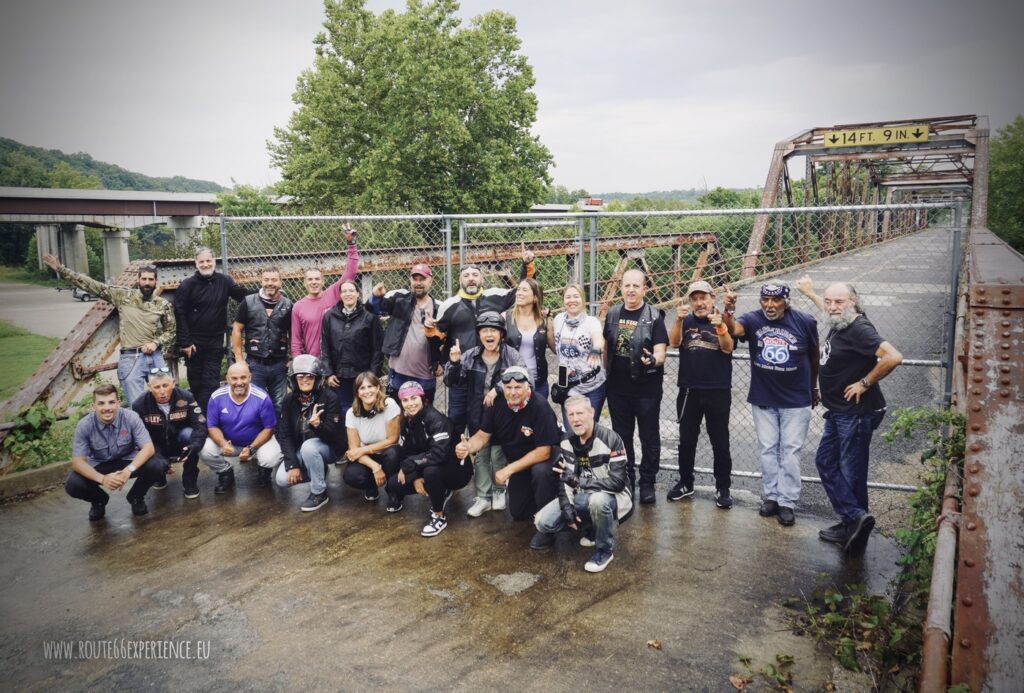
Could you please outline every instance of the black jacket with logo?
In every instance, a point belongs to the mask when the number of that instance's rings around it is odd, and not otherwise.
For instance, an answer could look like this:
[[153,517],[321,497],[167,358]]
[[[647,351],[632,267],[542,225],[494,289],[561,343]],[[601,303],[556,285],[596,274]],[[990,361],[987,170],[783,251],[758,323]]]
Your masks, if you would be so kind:
[[132,403],[132,408],[141,418],[153,442],[157,452],[167,457],[178,457],[183,447],[178,441],[178,434],[186,427],[192,427],[192,433],[187,446],[196,451],[200,450],[204,444],[207,436],[206,418],[191,392],[175,386],[170,402],[171,410],[166,416],[158,405],[154,396],[147,391]]

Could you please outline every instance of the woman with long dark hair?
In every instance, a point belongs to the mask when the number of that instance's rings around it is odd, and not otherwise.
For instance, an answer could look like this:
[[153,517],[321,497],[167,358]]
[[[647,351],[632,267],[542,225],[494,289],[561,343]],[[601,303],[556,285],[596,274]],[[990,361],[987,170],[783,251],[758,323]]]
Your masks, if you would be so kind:
[[534,393],[544,398],[549,394],[547,352],[549,345],[549,336],[550,321],[544,314],[542,286],[533,278],[523,278],[516,288],[514,305],[506,314],[506,344],[519,351],[534,384]]
[[[398,444],[401,420],[401,411],[397,403],[387,396],[379,378],[371,372],[362,372],[354,380],[356,396],[345,417],[348,441],[348,449],[345,454],[348,462],[342,478],[348,485],[364,491],[364,498],[372,503],[379,499],[379,488],[384,486],[389,477],[396,475],[399,471]],[[396,508],[389,503],[388,512],[395,512],[401,509],[400,503]]]
[[343,416],[352,405],[354,397],[354,383],[357,375],[367,371],[378,376],[383,373],[383,332],[379,317],[366,309],[360,301],[360,293],[354,281],[346,280],[339,286],[340,301],[324,314],[321,335],[321,357],[327,377],[327,384],[334,389]]

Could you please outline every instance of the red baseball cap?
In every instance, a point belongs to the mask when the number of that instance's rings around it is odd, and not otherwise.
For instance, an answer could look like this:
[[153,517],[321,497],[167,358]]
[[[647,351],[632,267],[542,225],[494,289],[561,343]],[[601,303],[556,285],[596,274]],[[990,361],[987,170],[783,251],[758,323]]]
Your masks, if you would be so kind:
[[413,266],[410,271],[410,276],[418,274],[427,277],[432,277],[432,273],[430,268],[426,264],[422,263],[418,263]]

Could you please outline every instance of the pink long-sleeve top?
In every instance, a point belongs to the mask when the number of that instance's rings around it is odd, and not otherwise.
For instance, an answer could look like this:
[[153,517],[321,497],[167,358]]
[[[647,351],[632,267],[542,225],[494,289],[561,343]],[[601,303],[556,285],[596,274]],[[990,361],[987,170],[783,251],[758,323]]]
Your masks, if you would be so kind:
[[354,279],[357,273],[359,258],[358,247],[350,243],[347,247],[347,261],[345,271],[337,281],[316,297],[307,296],[295,302],[292,309],[291,328],[291,343],[290,350],[293,357],[302,354],[310,354],[319,358],[321,353],[322,316],[340,301],[340,286],[343,282]]

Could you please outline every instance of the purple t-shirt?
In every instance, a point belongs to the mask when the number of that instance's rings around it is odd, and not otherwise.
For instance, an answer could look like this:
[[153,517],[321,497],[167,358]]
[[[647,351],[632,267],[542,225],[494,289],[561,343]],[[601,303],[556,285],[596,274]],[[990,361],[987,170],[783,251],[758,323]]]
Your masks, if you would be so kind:
[[218,389],[210,397],[207,413],[207,426],[221,429],[226,440],[230,441],[236,449],[249,445],[263,429],[276,427],[277,422],[272,400],[266,391],[251,385],[249,394],[243,402],[237,403],[230,397],[230,388],[226,386]]
[[746,313],[737,319],[745,331],[744,339],[750,343],[751,369],[751,382],[747,401],[753,405],[776,408],[802,408],[811,406],[811,359],[816,358],[819,341],[816,319],[809,314],[789,308],[779,320],[771,321],[766,318],[760,309]]

